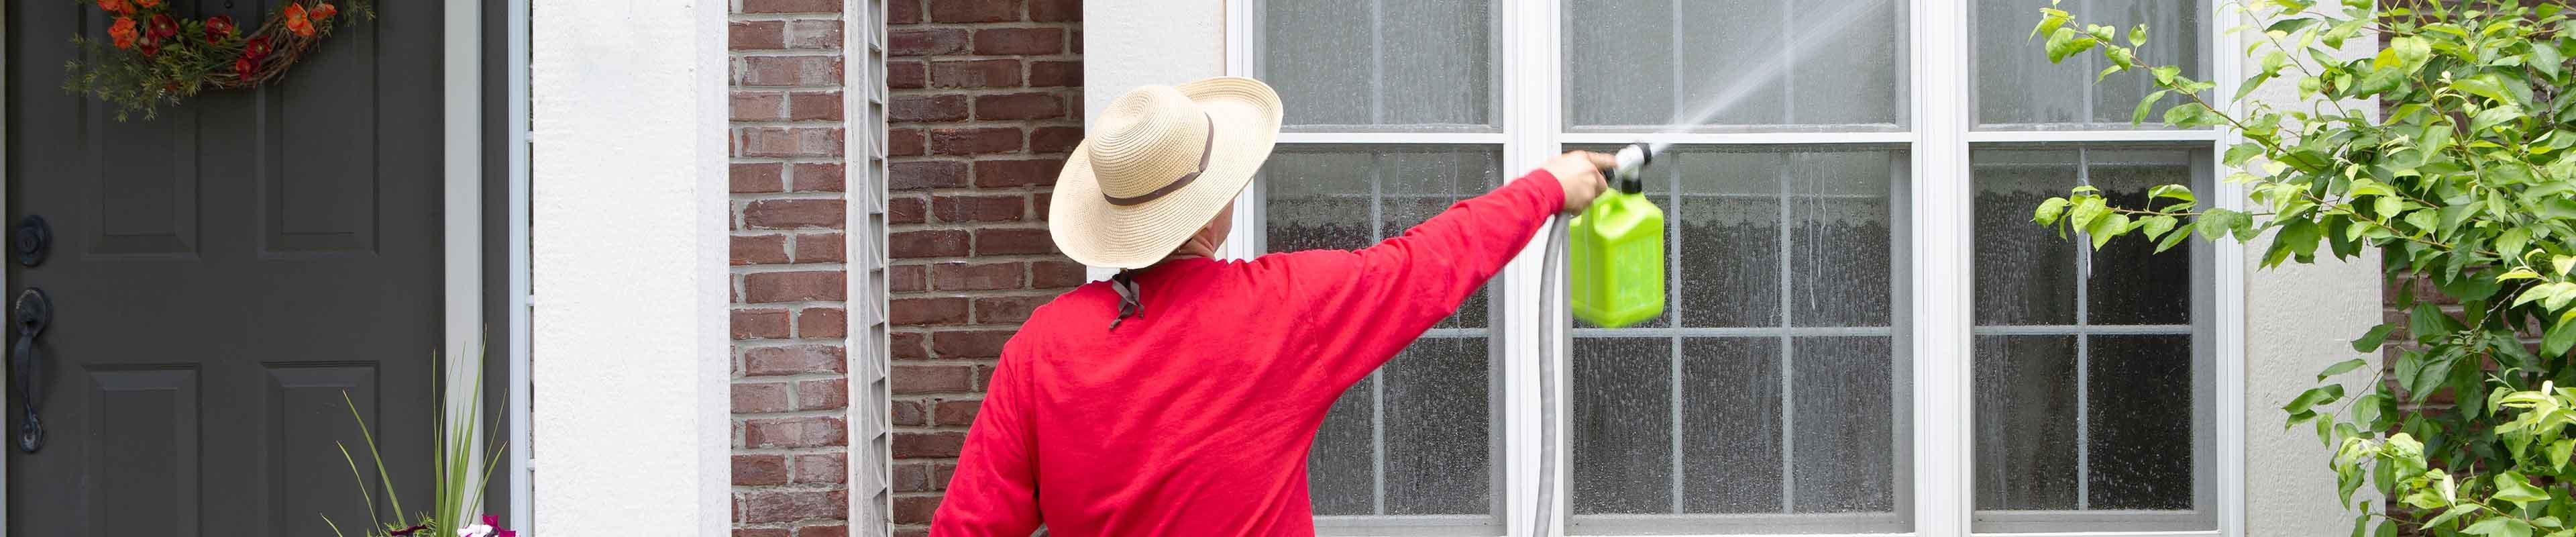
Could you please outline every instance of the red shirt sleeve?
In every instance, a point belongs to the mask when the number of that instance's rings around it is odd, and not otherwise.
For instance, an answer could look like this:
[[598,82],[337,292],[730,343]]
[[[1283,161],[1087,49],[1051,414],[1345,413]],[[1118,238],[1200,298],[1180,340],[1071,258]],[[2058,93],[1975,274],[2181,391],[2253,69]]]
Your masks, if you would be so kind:
[[933,519],[930,535],[937,537],[958,536],[1000,536],[1021,537],[1031,535],[1043,521],[1038,508],[1035,436],[1025,411],[1026,377],[1014,357],[1023,353],[1016,341],[1006,346],[964,442],[957,467]]
[[1378,245],[1354,251],[1317,250],[1269,255],[1255,260],[1251,267],[1259,281],[1277,282],[1282,290],[1279,304],[1293,305],[1304,319],[1304,332],[1333,396],[1367,375],[1442,319],[1452,315],[1462,302],[1501,270],[1531,239],[1542,222],[1563,208],[1564,196],[1560,182],[1545,170],[1535,170],[1499,189],[1456,203],[1438,215]]

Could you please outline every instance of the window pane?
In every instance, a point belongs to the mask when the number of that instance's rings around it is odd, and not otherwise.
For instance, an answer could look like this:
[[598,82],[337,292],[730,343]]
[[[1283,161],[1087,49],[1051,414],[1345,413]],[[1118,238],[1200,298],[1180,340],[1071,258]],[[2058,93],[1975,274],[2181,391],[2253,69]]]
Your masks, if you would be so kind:
[[[2057,64],[2048,62],[2041,40],[2030,37],[2031,24],[2037,20],[2039,4],[2024,0],[1977,0],[1975,21],[1978,123],[1991,128],[2025,128],[2055,126],[2087,128],[2128,128],[2136,103],[2154,89],[2152,78],[2143,73],[2121,74],[2093,82],[2098,71],[2108,65],[2090,50]],[[2090,22],[2118,27],[2123,46],[2129,30],[2139,24],[2147,25],[2150,42],[2136,51],[2143,63],[2180,66],[2187,77],[2202,79],[2202,2],[2167,0],[2066,0],[2061,7]],[[2158,111],[2186,99],[2168,94],[2157,106]],[[2159,116],[2151,116],[2148,127],[2156,127]]]
[[1490,130],[1495,81],[1490,66],[1492,23],[1489,0],[1265,0],[1260,9],[1263,27],[1259,76],[1278,90],[1286,104],[1286,124],[1296,130],[1339,130],[1393,128],[1408,130]]
[[[1451,317],[1338,399],[1319,432],[1308,465],[1313,507],[1318,515],[1490,515],[1493,502],[1492,366],[1487,327],[1489,301],[1481,290]],[[1264,242],[1269,251],[1361,248],[1403,232],[1459,200],[1488,191],[1500,182],[1499,151],[1483,146],[1356,146],[1284,145],[1277,149],[1257,179],[1264,191]]]
[[[2153,252],[2154,244],[2143,240],[2117,240],[2094,254],[2093,276],[2087,283],[2091,324],[2189,324],[2192,248],[2178,246],[2159,255]],[[2170,150],[2089,150],[2085,152],[2090,183],[2100,189],[2112,205],[2127,207],[2150,206],[2146,192],[2158,184],[2193,184],[2192,173],[2193,152]],[[2157,205],[2170,204],[2170,200],[2158,200]]]
[[2031,210],[2047,198],[2065,196],[2080,174],[2073,151],[2045,150],[1978,150],[1971,153],[1977,193],[1973,215],[1979,247],[1974,256],[1976,269],[1975,318],[1979,325],[2072,325],[2075,320],[2077,263],[2080,245],[2030,221]]
[[1976,338],[1975,393],[1977,424],[1977,506],[1983,509],[2071,510],[2077,508],[2077,480],[2083,478],[2077,463],[2075,344],[2074,336],[1984,336]]
[[2189,336],[2101,336],[2092,338],[2088,412],[2092,434],[2087,446],[2092,458],[2088,499],[2094,509],[2190,509],[2193,503],[2195,377]]
[[2192,242],[2158,254],[2150,241],[2126,236],[2095,252],[2084,246],[2082,233],[2066,237],[2028,221],[2031,208],[2048,196],[2063,196],[2072,186],[2092,184],[2119,207],[2147,206],[2146,190],[2157,184],[2185,184],[2207,192],[2206,150],[2043,144],[2014,147],[1979,147],[1971,155],[1977,190],[1976,340],[1977,532],[2209,529],[2215,525],[2204,483],[2207,445],[2195,432],[2207,428],[2211,409],[2202,385],[2209,358],[2194,346],[2199,333],[2192,324],[2196,279]]
[[1646,189],[1674,227],[1667,316],[1619,330],[1577,324],[1572,357],[1572,521],[1582,533],[1904,531],[1909,524],[1897,514],[1905,500],[1902,438],[1910,383],[1899,373],[1903,349],[1893,343],[1897,289],[1891,276],[1905,261],[1896,237],[1905,199],[1901,151],[1872,148],[1680,147],[1662,158]]
[[1901,2],[1886,0],[1578,0],[1565,3],[1567,122],[1577,130],[1624,130],[1696,127],[1723,129],[1893,129],[1906,124],[1904,46],[1908,24]]

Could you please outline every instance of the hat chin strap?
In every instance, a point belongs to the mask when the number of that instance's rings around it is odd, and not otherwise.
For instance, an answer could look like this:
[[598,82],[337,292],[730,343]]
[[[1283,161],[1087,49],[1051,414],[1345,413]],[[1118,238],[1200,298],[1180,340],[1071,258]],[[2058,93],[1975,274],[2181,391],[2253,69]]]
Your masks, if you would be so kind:
[[1188,185],[1206,171],[1212,151],[1215,131],[1212,118],[1202,111],[1203,119],[1206,123],[1206,134],[1203,138],[1203,148],[1194,171],[1185,174],[1150,192],[1132,197],[1120,197],[1109,194],[1104,188],[1102,196],[1109,204],[1120,206],[1131,206],[1148,202],[1161,198]]

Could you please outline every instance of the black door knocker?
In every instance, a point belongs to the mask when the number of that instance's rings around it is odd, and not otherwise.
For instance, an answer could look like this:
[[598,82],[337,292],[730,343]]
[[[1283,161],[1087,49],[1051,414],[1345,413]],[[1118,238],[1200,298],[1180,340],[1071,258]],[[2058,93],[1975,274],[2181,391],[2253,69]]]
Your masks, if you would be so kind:
[[50,248],[51,238],[50,226],[44,218],[38,215],[27,215],[21,219],[13,233],[11,243],[16,262],[25,267],[35,267],[44,261]]
[[35,453],[43,446],[44,434],[39,408],[42,397],[43,360],[35,341],[50,321],[51,307],[47,294],[39,288],[29,287],[21,292],[12,305],[13,322],[16,334],[11,360],[10,374],[21,410],[15,436],[18,449],[26,453]]

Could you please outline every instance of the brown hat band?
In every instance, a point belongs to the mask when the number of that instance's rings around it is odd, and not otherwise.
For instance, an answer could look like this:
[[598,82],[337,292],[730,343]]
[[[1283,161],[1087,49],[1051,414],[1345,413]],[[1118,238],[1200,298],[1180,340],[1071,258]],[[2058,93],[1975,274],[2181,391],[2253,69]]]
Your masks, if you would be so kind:
[[1102,194],[1105,200],[1111,204],[1119,206],[1130,206],[1149,202],[1181,189],[1193,181],[1206,170],[1212,150],[1214,133],[1213,120],[1203,112],[1203,119],[1208,123],[1202,151],[1195,171],[1183,175],[1156,190],[1132,197],[1120,197],[1109,195],[1105,190]]

